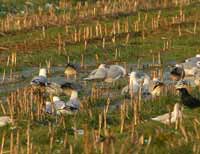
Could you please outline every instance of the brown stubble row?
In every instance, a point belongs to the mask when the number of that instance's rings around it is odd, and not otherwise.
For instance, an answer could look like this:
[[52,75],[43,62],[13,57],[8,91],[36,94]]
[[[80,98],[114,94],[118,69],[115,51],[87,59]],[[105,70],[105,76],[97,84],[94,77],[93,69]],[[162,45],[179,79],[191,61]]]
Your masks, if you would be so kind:
[[[29,87],[26,88],[17,90],[17,91],[10,94],[7,98],[8,109],[6,110],[2,102],[1,107],[2,112],[6,115],[10,115],[12,120],[12,124],[13,130],[6,132],[4,131],[2,135],[0,153],[8,153],[13,154],[24,153],[31,154],[39,150],[33,143],[32,140],[34,136],[31,136],[31,131],[33,131],[31,127],[32,123],[39,120],[41,121],[45,119],[47,115],[46,115],[44,111],[45,107],[44,102],[46,101],[42,95],[44,89],[33,89]],[[133,96],[131,100],[124,100],[118,109],[117,114],[119,114],[120,119],[119,126],[115,127],[119,129],[119,133],[130,133],[126,140],[128,142],[132,143],[136,148],[138,152],[143,148],[147,152],[150,147],[151,141],[154,137],[159,135],[162,131],[158,129],[154,135],[154,136],[146,136],[143,134],[137,132],[137,126],[145,122],[141,117],[141,109],[143,105],[143,101],[141,99],[141,89],[137,95]],[[101,153],[116,153],[115,146],[117,139],[114,132],[108,126],[107,122],[111,100],[108,98],[104,109],[99,113],[98,118],[98,128],[92,130],[88,128],[87,124],[84,125],[84,135],[82,145],[85,153],[91,153],[97,150]],[[187,131],[187,129],[184,123],[183,119],[179,119],[175,125],[169,123],[169,127],[173,127],[178,130],[181,134],[181,138],[177,140],[171,141],[169,146],[174,147],[178,145],[183,145],[193,140],[194,139],[194,135]],[[56,128],[60,127],[66,128],[66,122],[67,122],[63,116],[60,116],[57,120],[57,126],[55,127],[51,122],[49,122],[47,135],[49,139],[49,154],[53,151],[56,138]],[[69,140],[67,132],[63,137],[63,151],[69,151],[70,153],[74,153],[74,147],[77,141],[78,136],[77,136],[76,132],[73,137],[73,142]],[[97,114],[91,108],[88,103],[91,99],[95,103],[93,98],[83,98],[80,112],[85,112],[90,114],[89,118],[93,118],[93,115]],[[193,121],[193,125],[196,140],[200,138],[199,129],[200,122],[196,117]],[[20,118],[25,120],[22,120],[27,122],[26,131],[21,130],[18,124]],[[167,95],[166,91],[173,93],[175,93],[172,87],[167,87],[163,95]],[[26,142],[25,146],[21,143],[20,138],[25,133]],[[193,150],[195,152],[199,151],[199,145],[195,144],[194,143]],[[124,150],[124,144],[121,144],[119,149],[122,154]],[[9,140],[9,145],[8,147],[5,140]],[[74,120],[74,126],[76,129],[76,120]],[[131,122],[126,121],[131,118]],[[169,113],[171,112],[171,108],[169,108]],[[72,118],[76,119],[76,115]],[[105,136],[103,139],[101,135]],[[132,115],[128,114],[132,112]]]
[[26,29],[26,30],[38,28],[36,27],[47,27],[52,26],[65,25],[73,21],[77,21],[80,22],[85,19],[94,19],[99,17],[100,16],[118,16],[118,15],[134,13],[140,9],[155,9],[155,8],[159,9],[169,7],[174,7],[188,5],[191,3],[189,0],[178,0],[172,1],[164,0],[156,2],[153,5],[151,1],[137,0],[133,0],[129,1],[127,0],[125,1],[119,0],[114,3],[111,1],[97,1],[95,4],[89,5],[86,1],[85,4],[79,3],[74,7],[73,8],[69,1],[60,1],[59,8],[64,9],[71,7],[74,9],[73,13],[69,11],[68,13],[66,10],[66,13],[57,15],[55,12],[56,8],[52,6],[46,13],[43,9],[44,8],[38,7],[38,8],[35,14],[31,15],[30,14],[28,10],[29,9],[26,9],[25,14],[20,16],[18,15],[13,15],[9,14],[5,19],[1,20],[0,28],[3,35],[4,31],[5,33],[15,31],[15,30],[20,31]]

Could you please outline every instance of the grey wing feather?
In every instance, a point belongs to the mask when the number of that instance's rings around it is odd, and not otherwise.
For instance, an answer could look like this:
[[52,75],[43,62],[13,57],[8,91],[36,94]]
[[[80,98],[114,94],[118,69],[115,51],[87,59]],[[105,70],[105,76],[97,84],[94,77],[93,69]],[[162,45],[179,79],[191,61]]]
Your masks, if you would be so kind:
[[63,101],[55,101],[54,104],[56,110],[64,109],[66,105],[67,104]]
[[46,105],[46,110],[45,108],[46,113],[47,113],[51,114],[52,112],[52,107],[50,102],[49,101]]
[[117,67],[110,67],[110,69],[108,71],[107,78],[113,78],[113,79],[122,77],[123,75],[123,73],[121,69]]
[[108,72],[104,69],[103,69],[99,68],[101,69],[97,69],[93,71],[92,71],[88,77],[89,78],[85,78],[85,80],[92,80],[95,79],[93,80],[98,79],[104,79],[106,77],[107,73]]
[[71,107],[75,109],[79,109],[80,105],[80,101],[77,99],[71,99],[73,100],[69,100],[66,104],[66,107]]
[[48,83],[48,79],[46,77],[40,76],[36,76],[38,77],[34,77],[31,81],[31,85],[42,85],[46,86]]

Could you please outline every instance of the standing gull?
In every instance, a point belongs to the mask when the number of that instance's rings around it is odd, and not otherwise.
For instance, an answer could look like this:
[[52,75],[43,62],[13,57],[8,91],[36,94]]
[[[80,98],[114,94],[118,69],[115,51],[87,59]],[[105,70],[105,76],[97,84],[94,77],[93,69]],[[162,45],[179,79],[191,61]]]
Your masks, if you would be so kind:
[[165,115],[161,115],[154,118],[152,118],[152,120],[162,122],[160,123],[169,124],[171,121],[171,123],[175,123],[179,118],[182,118],[182,114],[180,106],[177,102],[174,106],[174,108],[173,112],[164,114]]
[[160,96],[162,92],[164,87],[164,83],[159,80],[160,79],[154,78],[153,81],[154,85],[151,93],[152,97],[156,97]]

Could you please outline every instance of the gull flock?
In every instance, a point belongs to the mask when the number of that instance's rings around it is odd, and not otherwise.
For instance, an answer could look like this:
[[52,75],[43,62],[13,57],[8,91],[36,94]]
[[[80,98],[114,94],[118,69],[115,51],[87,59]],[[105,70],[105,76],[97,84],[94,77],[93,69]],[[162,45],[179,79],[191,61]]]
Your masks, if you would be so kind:
[[[66,81],[62,83],[51,82],[47,76],[47,71],[45,68],[41,68],[38,75],[31,80],[30,85],[36,88],[44,88],[44,93],[50,95],[52,99],[46,102],[46,108],[45,110],[47,114],[55,115],[68,114],[73,115],[77,113],[80,109],[81,103],[78,96],[79,92],[83,90],[82,86],[77,82],[77,78],[80,69],[77,65],[69,63],[66,66],[64,73]],[[124,67],[116,64],[114,65],[100,64],[99,66],[88,74],[88,76],[82,79],[85,82],[100,82],[108,84],[111,83],[116,83],[119,79],[124,78],[128,78],[126,86],[121,89],[121,96],[128,96],[128,98],[134,98],[141,94],[142,99],[155,99],[161,96],[164,88],[167,84],[163,81],[157,77],[152,78],[146,73],[139,71],[133,71],[129,73],[127,71]],[[169,122],[173,123],[182,117],[182,105],[192,109],[200,106],[200,100],[199,100],[191,95],[188,90],[189,81],[187,81],[187,76],[193,76],[193,82],[195,86],[200,86],[200,54],[195,55],[197,56],[186,59],[183,63],[177,64],[170,70],[170,79],[173,83],[175,88],[179,93],[181,102],[181,104],[177,103],[174,105],[174,109],[171,113],[167,113],[150,119],[161,123],[168,124]],[[11,123],[11,119],[7,116],[2,116],[0,119],[0,127],[4,126]],[[70,96],[69,101],[64,101],[59,97],[65,95]]]

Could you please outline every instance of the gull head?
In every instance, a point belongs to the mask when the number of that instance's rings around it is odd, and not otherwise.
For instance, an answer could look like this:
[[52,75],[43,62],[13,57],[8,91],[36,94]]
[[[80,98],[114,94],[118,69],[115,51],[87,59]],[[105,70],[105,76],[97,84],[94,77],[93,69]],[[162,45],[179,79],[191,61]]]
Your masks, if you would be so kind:
[[173,111],[176,112],[180,110],[180,104],[178,103],[177,102],[174,106],[174,107]]
[[100,64],[98,68],[106,68],[106,64]]
[[196,57],[200,57],[200,54],[197,54]]
[[130,79],[135,79],[136,77],[137,72],[134,71],[129,74]]
[[53,98],[53,102],[60,101],[60,98],[58,96],[54,96]]
[[51,102],[48,101],[44,104],[48,105],[51,105]]
[[45,68],[41,68],[39,72],[39,76],[47,77],[47,70]]

